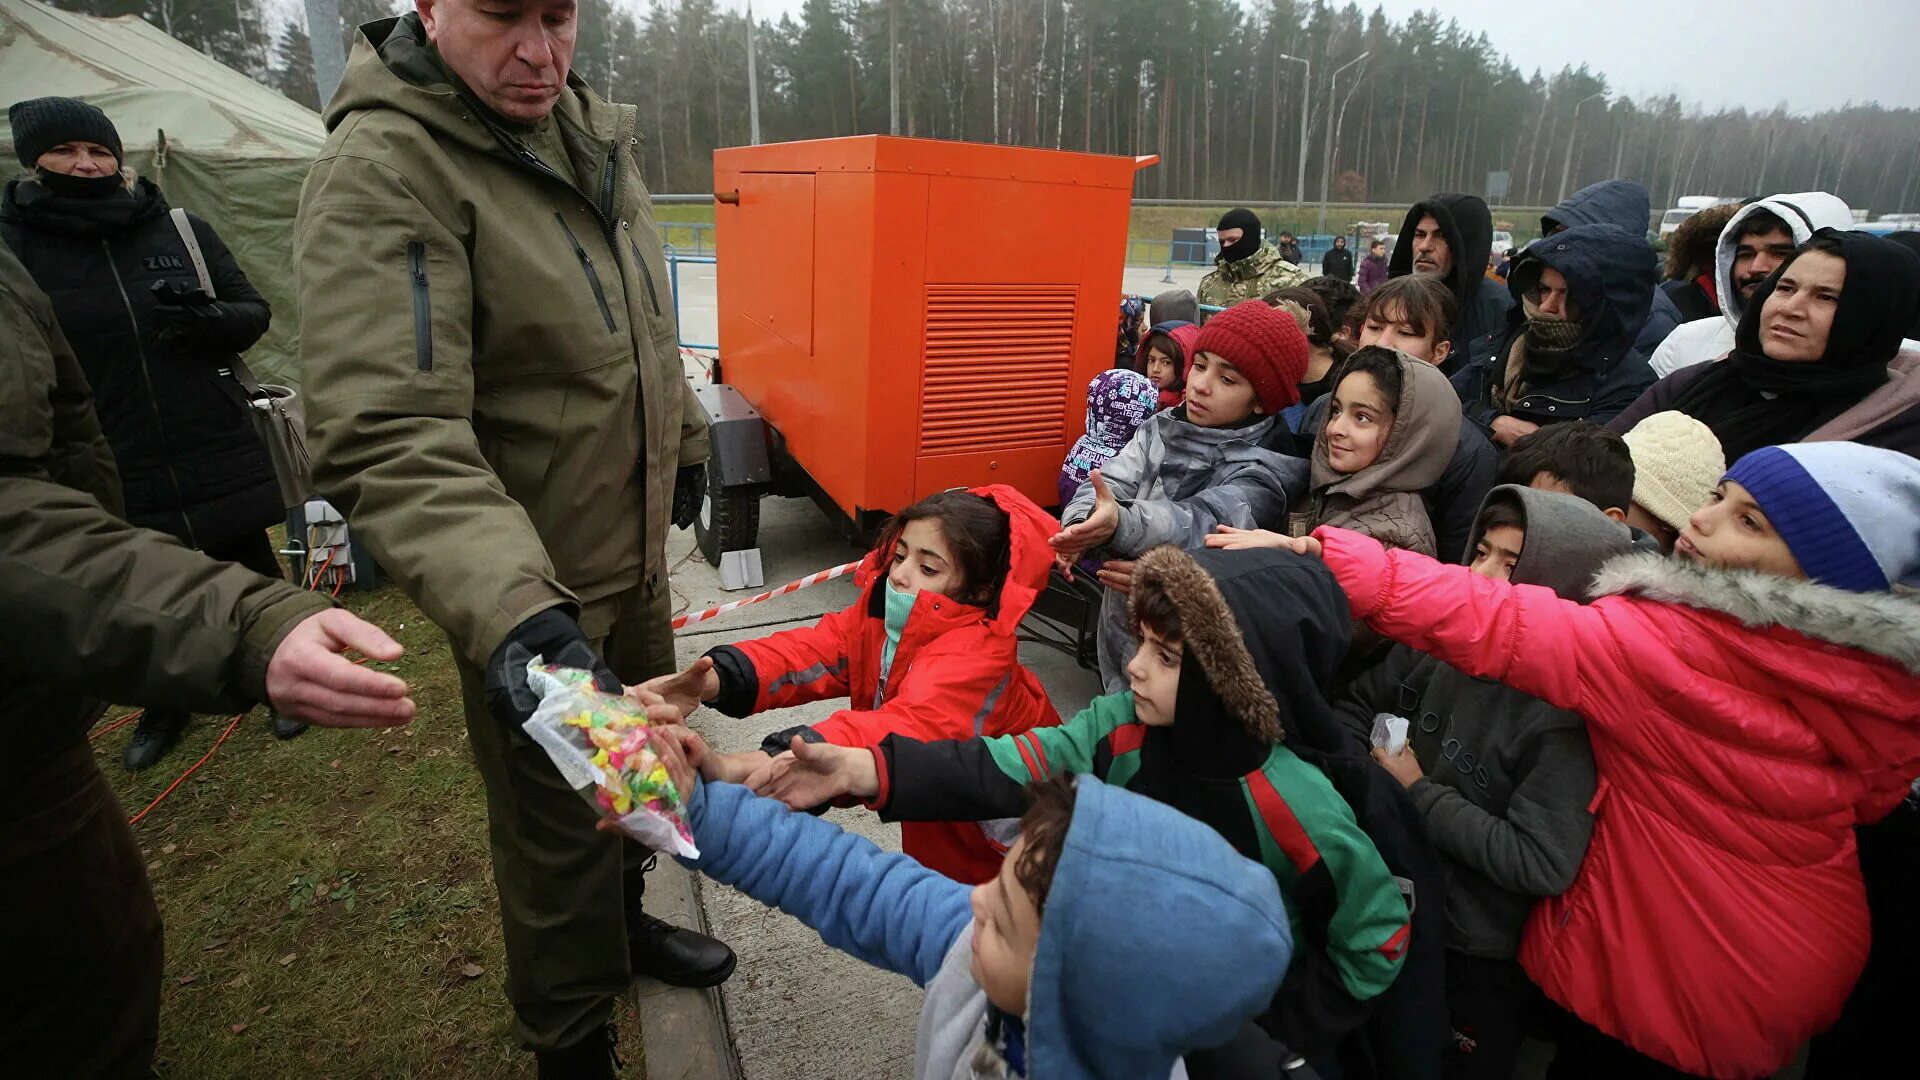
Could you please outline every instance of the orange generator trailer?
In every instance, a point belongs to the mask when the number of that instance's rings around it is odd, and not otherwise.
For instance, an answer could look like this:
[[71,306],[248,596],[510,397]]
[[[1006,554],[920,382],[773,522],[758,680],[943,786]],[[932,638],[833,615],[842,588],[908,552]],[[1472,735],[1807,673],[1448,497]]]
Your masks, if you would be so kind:
[[699,392],[715,425],[715,461],[700,525],[703,553],[718,566],[726,552],[757,549],[757,500],[762,494],[811,495],[865,534],[881,519],[930,493],[958,486],[1009,483],[1044,506],[1057,502],[1056,479],[1065,452],[1084,429],[1085,392],[1091,378],[1113,364],[1134,175],[1159,160],[911,138],[860,136],[716,150],[714,174],[720,352],[712,382]]

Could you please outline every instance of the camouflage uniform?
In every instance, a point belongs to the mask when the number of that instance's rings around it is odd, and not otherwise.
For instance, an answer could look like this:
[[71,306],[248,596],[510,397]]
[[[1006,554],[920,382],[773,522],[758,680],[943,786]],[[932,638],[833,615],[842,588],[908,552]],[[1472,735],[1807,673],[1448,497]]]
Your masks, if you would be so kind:
[[1282,260],[1272,244],[1264,242],[1259,250],[1244,259],[1230,262],[1222,258],[1216,258],[1216,270],[1203,277],[1198,289],[1199,304],[1224,307],[1249,299],[1261,299],[1275,291],[1299,285],[1311,276],[1303,267]]

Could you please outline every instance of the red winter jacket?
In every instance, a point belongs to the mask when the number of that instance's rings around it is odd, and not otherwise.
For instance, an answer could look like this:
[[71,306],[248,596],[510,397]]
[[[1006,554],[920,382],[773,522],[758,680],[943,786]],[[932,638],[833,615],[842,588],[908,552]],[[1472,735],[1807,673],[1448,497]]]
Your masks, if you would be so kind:
[[[1012,488],[998,485],[970,490],[994,501],[1010,518],[1011,564],[995,615],[932,592],[920,592],[908,618],[882,695],[880,669],[885,637],[883,587],[892,552],[871,551],[855,574],[863,596],[845,610],[827,615],[813,626],[713,650],[724,688],[714,706],[733,715],[747,715],[831,698],[848,697],[849,705],[811,728],[827,742],[846,747],[873,747],[892,732],[927,741],[1010,734],[1060,721],[1036,675],[1018,663],[1016,628],[1046,584],[1052,561],[1048,540],[1061,529],[1057,521]],[[996,875],[1014,829],[981,822],[910,822],[902,825],[903,849],[923,864],[958,881],[976,885]],[[746,696],[727,684],[757,687],[750,708],[744,708]]]
[[1586,717],[1599,778],[1592,845],[1571,889],[1536,906],[1519,959],[1548,995],[1586,1021],[1644,1053],[1689,1072],[1719,1077],[1766,1077],[1837,1016],[1868,954],[1868,920],[1852,829],[1889,813],[1920,769],[1920,604],[1887,594],[1863,594],[1757,573],[1706,569],[1655,555],[1625,555],[1602,568],[1590,606],[1562,600],[1547,589],[1492,581],[1337,528],[1315,532],[1357,615],[1375,630],[1476,676],[1494,679]]

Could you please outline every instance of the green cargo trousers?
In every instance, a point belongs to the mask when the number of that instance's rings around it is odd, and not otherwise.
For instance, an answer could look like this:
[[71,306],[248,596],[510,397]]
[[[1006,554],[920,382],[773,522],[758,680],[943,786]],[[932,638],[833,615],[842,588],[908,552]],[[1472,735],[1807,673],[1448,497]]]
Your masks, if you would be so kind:
[[[509,730],[485,705],[481,673],[463,661],[458,664],[471,747],[486,788],[491,853],[507,956],[507,992],[516,1016],[515,1033],[528,1049],[540,1051],[566,1047],[597,1032],[610,1019],[616,998],[631,982],[627,927],[639,913],[644,886],[643,868],[652,853],[639,844],[594,829],[599,815],[585,799],[567,787],[541,748],[521,732]],[[583,630],[616,675],[629,685],[676,669],[670,620],[670,590],[641,587],[588,605],[580,620]]]

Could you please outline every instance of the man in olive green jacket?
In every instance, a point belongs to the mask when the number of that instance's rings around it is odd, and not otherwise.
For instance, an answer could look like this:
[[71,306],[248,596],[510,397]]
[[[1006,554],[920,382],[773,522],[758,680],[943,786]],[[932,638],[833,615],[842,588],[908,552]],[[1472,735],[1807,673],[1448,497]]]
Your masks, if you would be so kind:
[[415,712],[401,679],[354,666],[337,654],[349,646],[383,661],[399,658],[398,643],[320,596],[200,554],[159,533],[134,528],[119,517],[121,488],[84,376],[47,299],[11,252],[0,250],[0,626],[0,870],[0,1076],[120,1077],[149,1075],[157,1037],[162,955],[161,922],[125,812],[96,766],[86,734],[111,701],[206,712],[232,712],[269,700],[288,717],[329,727],[404,724]]
[[1236,207],[1222,216],[1215,230],[1221,249],[1216,259],[1216,269],[1204,276],[1196,293],[1200,304],[1224,308],[1245,300],[1265,298],[1273,292],[1298,285],[1310,276],[1304,268],[1283,259],[1273,245],[1263,241],[1261,220],[1251,210]]
[[670,521],[690,522],[703,485],[706,422],[682,371],[663,255],[637,159],[636,108],[606,103],[569,71],[576,13],[571,0],[537,0],[481,11],[480,0],[420,0],[418,12],[361,26],[344,79],[324,115],[331,136],[306,181],[296,235],[307,417],[315,479],[380,563],[450,635],[462,677],[471,745],[487,787],[490,831],[519,1037],[541,1056],[542,1075],[604,1075],[611,1004],[638,971],[684,986],[717,985],[735,963],[725,945],[642,914],[644,849],[594,830],[596,817],[519,728],[530,710],[523,665],[534,654],[594,670],[607,690],[675,670],[665,545]]

